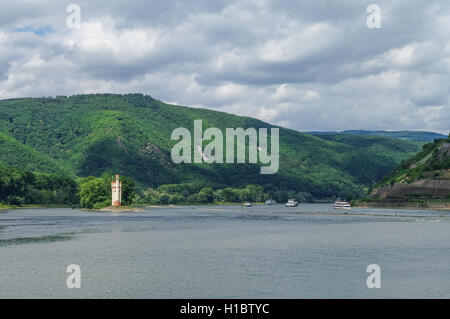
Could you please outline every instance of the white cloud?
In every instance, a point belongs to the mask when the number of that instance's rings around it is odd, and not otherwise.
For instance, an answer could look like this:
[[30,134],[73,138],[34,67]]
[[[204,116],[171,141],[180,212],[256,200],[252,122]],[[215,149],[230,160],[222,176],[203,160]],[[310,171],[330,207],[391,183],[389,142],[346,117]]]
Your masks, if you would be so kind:
[[[448,131],[450,118],[449,93],[450,55],[450,5],[437,0],[421,1],[398,0],[394,2],[382,0],[382,29],[374,30],[367,29],[365,6],[356,0],[343,3],[306,1],[254,1],[234,0],[227,2],[208,0],[199,0],[194,2],[153,0],[150,4],[135,0],[123,1],[77,1],[82,10],[82,28],[70,30],[66,26],[66,4],[56,0],[22,1],[7,0],[0,3],[0,98],[103,92],[142,92],[168,102],[210,108],[258,118],[273,123],[301,130],[361,129],[422,129]],[[45,26],[51,27],[52,32],[38,35],[26,30],[38,30]],[[11,32],[19,27],[22,32]]]

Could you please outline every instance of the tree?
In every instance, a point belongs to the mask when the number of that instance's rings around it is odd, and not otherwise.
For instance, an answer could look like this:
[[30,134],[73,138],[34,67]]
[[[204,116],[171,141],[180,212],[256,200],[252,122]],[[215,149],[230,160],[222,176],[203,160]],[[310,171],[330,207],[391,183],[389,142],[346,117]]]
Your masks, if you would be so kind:
[[123,205],[131,205],[134,199],[135,195],[135,183],[131,178],[124,176],[119,177],[122,181],[122,201]]
[[214,199],[214,192],[212,188],[210,187],[205,187],[207,188],[203,188],[198,194],[197,199],[199,203],[213,203]]
[[80,199],[80,206],[84,208],[97,208],[106,207],[110,203],[111,197],[110,192],[108,189],[109,184],[105,183],[105,178],[97,178],[90,176],[85,178],[80,185],[80,189],[79,193]]
[[169,204],[169,202],[170,198],[168,194],[162,194],[160,197],[159,202],[160,200],[160,203],[165,205]]
[[238,201],[236,197],[236,194],[233,189],[234,188],[228,187],[224,189],[223,192],[225,199],[226,202],[236,202]]
[[239,189],[238,192],[238,198],[240,202],[248,201],[251,200],[251,195],[249,191],[245,189]]
[[225,199],[224,191],[221,189],[220,189],[214,192],[214,201],[217,202],[223,202],[227,201]]

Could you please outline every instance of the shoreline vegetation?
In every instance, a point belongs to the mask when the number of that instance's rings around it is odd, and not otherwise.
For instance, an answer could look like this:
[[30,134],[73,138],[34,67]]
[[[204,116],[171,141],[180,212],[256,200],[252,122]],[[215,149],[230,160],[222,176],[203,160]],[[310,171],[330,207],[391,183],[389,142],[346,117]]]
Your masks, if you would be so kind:
[[[270,198],[280,204],[285,203],[289,197],[295,199],[300,203],[333,203],[335,198],[315,199],[310,193],[290,191],[272,191],[258,185],[248,185],[243,188],[236,188],[228,187],[216,189],[199,184],[171,184],[145,190],[135,190],[135,182],[128,177],[122,176],[123,186],[123,207],[111,207],[111,190],[110,185],[111,175],[106,173],[99,177],[92,176],[76,181],[68,177],[23,171],[17,169],[8,171],[9,183],[12,187],[4,187],[9,193],[3,191],[3,200],[0,204],[0,210],[27,208],[79,208],[84,210],[117,212],[122,211],[140,211],[142,207],[155,208],[187,206],[238,205],[248,201],[255,205],[262,204]],[[360,199],[350,199],[353,207],[378,208],[396,208],[434,210],[450,210],[450,198],[434,198],[430,196],[409,193],[407,197],[385,198],[375,198],[367,197]]]
[[0,204],[0,211],[4,210],[15,209],[30,209],[49,208],[81,208],[78,206],[69,205],[63,204],[39,204],[19,205],[10,205]]
[[[175,142],[169,138],[176,127],[190,128],[197,118],[203,120],[205,127],[223,129],[227,127],[253,128],[273,127],[269,124],[250,118],[239,117],[224,113],[165,104],[142,94],[115,95],[111,94],[97,94],[53,98],[0,100],[0,112],[5,120],[0,122],[0,143],[4,151],[0,154],[0,209],[47,207],[67,207],[103,211],[135,210],[138,206],[169,207],[173,205],[232,205],[246,202],[262,203],[270,199],[282,204],[293,198],[300,203],[331,203],[341,197],[358,207],[450,209],[450,138],[436,138],[429,143],[431,137],[419,132],[420,139],[412,141],[386,137],[327,133],[316,136],[280,128],[280,150],[283,154],[278,174],[259,174],[259,165],[206,163],[175,165],[169,156]],[[111,209],[111,179],[117,172],[123,184],[122,201],[123,208]],[[33,122],[41,124],[29,126]]]
[[[202,183],[168,184],[145,190],[137,189],[133,180],[125,176],[120,176],[123,183],[122,206],[118,207],[111,206],[111,174],[105,173],[100,177],[91,176],[76,180],[70,177],[53,174],[44,174],[14,169],[7,170],[3,166],[2,195],[3,199],[0,203],[0,211],[11,209],[54,208],[77,208],[87,211],[112,212],[134,212],[143,211],[147,208],[161,208],[190,206],[235,205],[240,205],[245,202],[250,202],[256,205],[263,205],[267,199],[275,200],[279,204],[284,204],[290,198],[295,199],[300,203],[333,203],[336,198],[314,198],[310,193],[267,189],[263,186],[249,184],[241,188],[226,187],[222,188],[205,187]],[[413,196],[409,194],[407,198],[373,198],[367,197],[360,199],[347,198],[354,207],[377,208],[396,208],[430,210],[450,210],[450,198],[439,199],[417,194]]]

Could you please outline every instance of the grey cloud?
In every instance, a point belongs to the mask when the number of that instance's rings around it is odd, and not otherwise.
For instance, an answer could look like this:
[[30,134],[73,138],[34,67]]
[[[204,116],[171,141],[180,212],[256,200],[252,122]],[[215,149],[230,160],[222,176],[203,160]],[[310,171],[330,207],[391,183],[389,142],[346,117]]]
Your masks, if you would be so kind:
[[[299,1],[291,0],[269,1],[236,0],[232,1],[148,1],[126,0],[73,1],[81,6],[83,27],[79,30],[69,30],[65,25],[67,4],[57,0],[21,1],[8,0],[0,2],[0,97],[41,96],[90,92],[143,92],[165,101],[188,105],[207,107],[252,116],[300,130],[364,129],[424,129],[448,131],[450,115],[448,84],[450,69],[450,3],[434,0],[418,0],[376,1],[382,8],[382,29],[372,30],[366,27],[366,3],[356,0],[344,1]],[[28,26],[35,29],[51,25],[53,33],[38,36],[30,32],[10,32]]]

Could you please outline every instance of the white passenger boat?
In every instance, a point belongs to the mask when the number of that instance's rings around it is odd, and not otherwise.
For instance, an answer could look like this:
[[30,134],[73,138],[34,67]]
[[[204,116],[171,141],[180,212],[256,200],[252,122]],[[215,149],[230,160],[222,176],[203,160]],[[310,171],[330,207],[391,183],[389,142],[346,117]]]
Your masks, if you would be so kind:
[[298,202],[294,199],[289,199],[287,203],[286,202],[286,207],[296,207],[298,206]]
[[339,198],[338,198],[336,202],[334,204],[334,209],[351,209],[351,204],[346,201]]

